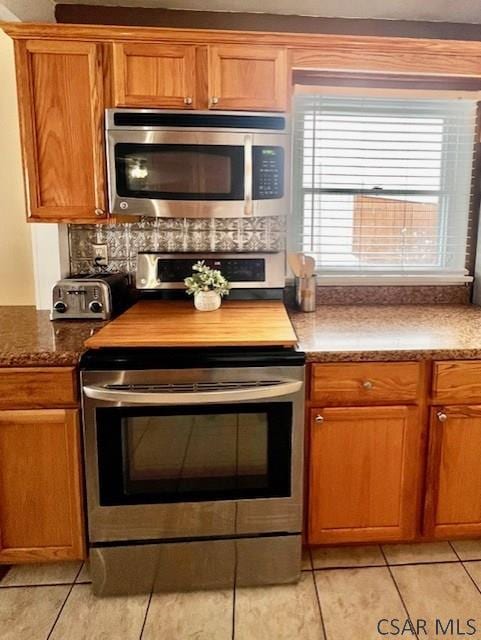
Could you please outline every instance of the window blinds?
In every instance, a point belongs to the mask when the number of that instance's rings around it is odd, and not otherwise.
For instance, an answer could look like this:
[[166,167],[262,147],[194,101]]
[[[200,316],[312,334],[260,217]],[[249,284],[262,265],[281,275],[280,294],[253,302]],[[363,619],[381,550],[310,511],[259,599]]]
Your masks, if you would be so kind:
[[466,280],[467,273],[465,269],[469,228],[475,193],[473,175],[477,106],[474,100],[389,99],[313,94],[300,94],[295,100],[294,145],[294,171],[295,247],[315,256],[318,273],[363,275],[434,276],[451,282]]

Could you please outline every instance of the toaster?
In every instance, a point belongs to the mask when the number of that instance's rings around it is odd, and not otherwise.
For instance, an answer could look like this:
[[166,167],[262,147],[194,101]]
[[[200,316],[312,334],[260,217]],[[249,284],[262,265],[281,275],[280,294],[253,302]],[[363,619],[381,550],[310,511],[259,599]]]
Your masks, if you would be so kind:
[[129,305],[129,287],[127,275],[118,273],[97,273],[99,274],[74,276],[60,280],[52,288],[52,308],[50,316],[50,320],[67,319],[89,319],[107,320],[124,310]]

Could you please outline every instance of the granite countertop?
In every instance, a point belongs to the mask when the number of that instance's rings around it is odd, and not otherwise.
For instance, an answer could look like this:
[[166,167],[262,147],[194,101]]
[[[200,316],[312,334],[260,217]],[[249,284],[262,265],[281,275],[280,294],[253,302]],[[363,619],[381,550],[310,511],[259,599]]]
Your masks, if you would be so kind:
[[306,352],[307,360],[313,362],[370,361],[418,360],[427,359],[481,359],[481,307],[470,305],[373,305],[319,306],[314,313],[290,312],[290,316],[299,340],[299,348]]
[[91,335],[91,331],[104,325],[104,322],[84,320],[80,321],[50,321],[48,311],[37,311],[33,306],[0,306],[0,367],[55,366],[75,366],[81,354],[85,349],[83,343]]
[[[315,313],[306,313],[290,310],[290,316],[299,339],[299,349],[306,352],[308,362],[418,360],[427,359],[481,359],[481,307],[469,305],[438,305],[320,305]],[[81,354],[85,351],[84,342],[94,330],[104,326],[104,321],[50,321],[48,311],[38,311],[33,307],[0,307],[0,367],[45,366],[75,366]]]

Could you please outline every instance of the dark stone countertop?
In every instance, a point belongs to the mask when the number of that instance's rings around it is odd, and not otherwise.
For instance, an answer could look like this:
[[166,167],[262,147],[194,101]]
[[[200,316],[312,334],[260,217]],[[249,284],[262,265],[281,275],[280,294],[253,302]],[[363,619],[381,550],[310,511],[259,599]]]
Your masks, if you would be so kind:
[[436,359],[442,360],[455,359],[481,359],[481,307],[470,305],[435,305],[331,305],[319,306],[313,314],[290,310],[290,317],[299,339],[299,349],[306,352],[308,362],[394,361]]
[[86,320],[78,321],[50,321],[48,311],[39,311],[33,306],[0,306],[0,367],[20,367],[69,366],[76,365],[82,352],[86,350],[83,344],[93,329],[99,328],[105,324],[104,322]]
[[[304,313],[292,310],[289,313],[299,339],[299,349],[306,352],[308,362],[387,361],[434,359],[481,359],[481,307],[470,305],[437,305],[319,305],[315,313]],[[85,351],[84,342],[93,330],[101,328],[105,323],[97,321],[49,321],[49,311],[39,311],[29,306],[0,306],[0,367],[57,366],[72,366],[77,364],[80,356]]]

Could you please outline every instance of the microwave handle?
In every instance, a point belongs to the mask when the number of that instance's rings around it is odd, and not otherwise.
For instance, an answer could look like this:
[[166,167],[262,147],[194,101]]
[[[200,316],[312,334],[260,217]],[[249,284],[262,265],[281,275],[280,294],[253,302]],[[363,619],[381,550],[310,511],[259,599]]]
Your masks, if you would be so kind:
[[100,386],[83,386],[83,393],[89,398],[106,402],[148,405],[195,405],[215,403],[267,400],[292,394],[301,391],[303,383],[299,381],[292,381],[279,384],[246,389],[194,393],[190,392],[166,392],[162,393],[115,390]]
[[252,200],[253,196],[253,162],[252,135],[245,135],[244,142],[244,215],[252,215],[253,211],[253,204]]

